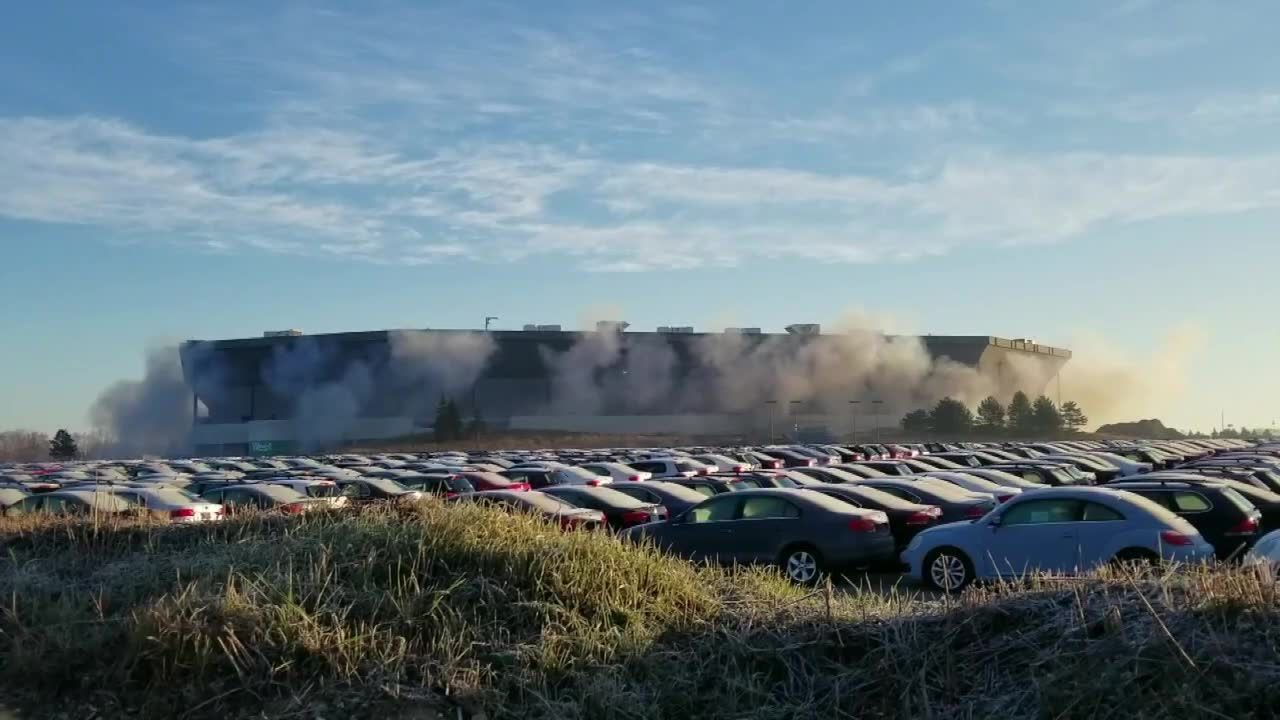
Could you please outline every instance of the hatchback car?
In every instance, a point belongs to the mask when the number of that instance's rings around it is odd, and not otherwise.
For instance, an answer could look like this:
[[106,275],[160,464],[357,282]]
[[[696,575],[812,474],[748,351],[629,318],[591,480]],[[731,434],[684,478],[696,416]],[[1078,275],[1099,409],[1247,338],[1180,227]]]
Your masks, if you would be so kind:
[[936,590],[957,592],[978,579],[1017,578],[1033,572],[1071,573],[1087,571],[1112,561],[1146,562],[1160,560],[1184,562],[1203,561],[1214,557],[1214,549],[1190,523],[1150,500],[1129,492],[1083,486],[1079,488],[1048,488],[1018,497],[981,519],[970,523],[953,523],[926,530],[915,537],[901,556],[909,566],[911,577]]

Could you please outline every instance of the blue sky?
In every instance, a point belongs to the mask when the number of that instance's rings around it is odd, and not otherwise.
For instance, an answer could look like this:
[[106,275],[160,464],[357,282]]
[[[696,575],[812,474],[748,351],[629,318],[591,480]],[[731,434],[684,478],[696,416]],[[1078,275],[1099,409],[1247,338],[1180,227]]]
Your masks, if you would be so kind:
[[1208,430],[1223,410],[1232,424],[1271,425],[1279,393],[1269,376],[1279,345],[1272,324],[1280,192],[1280,60],[1272,38],[1280,7],[1267,2],[1022,2],[990,0],[922,5],[836,2],[656,3],[39,3],[12,8],[0,28],[0,322],[6,352],[0,353],[0,427],[85,427],[87,406],[111,380],[141,374],[143,347],[176,339],[244,336],[290,326],[314,332],[397,327],[475,327],[494,314],[503,328],[534,322],[579,325],[585,318],[619,313],[636,326],[831,323],[853,308],[892,317],[896,327],[922,332],[1029,337],[1078,350],[1063,391],[1087,377],[1115,378],[1118,394],[1147,383],[1122,410]]

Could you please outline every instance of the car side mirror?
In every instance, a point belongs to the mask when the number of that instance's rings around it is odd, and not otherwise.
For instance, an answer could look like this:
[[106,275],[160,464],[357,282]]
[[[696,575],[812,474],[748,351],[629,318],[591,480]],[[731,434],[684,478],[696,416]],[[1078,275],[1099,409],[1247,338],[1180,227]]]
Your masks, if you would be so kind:
[[995,515],[997,516],[992,517],[988,523],[989,527],[994,531],[998,529],[1001,525],[1002,521],[1002,517],[999,515]]

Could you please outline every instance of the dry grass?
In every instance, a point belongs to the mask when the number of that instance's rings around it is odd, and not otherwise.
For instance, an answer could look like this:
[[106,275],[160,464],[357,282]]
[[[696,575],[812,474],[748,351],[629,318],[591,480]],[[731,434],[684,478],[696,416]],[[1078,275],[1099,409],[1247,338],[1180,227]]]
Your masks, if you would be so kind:
[[1280,698],[1279,617],[1273,586],[1246,571],[1221,569],[1136,578],[1119,575],[988,588],[945,603],[857,592],[808,596],[766,572],[731,573],[699,568],[594,534],[562,534],[533,519],[428,503],[414,510],[284,518],[254,517],[199,528],[27,521],[0,525],[0,685],[23,716],[185,717],[433,717],[427,710],[517,718],[1269,717]]

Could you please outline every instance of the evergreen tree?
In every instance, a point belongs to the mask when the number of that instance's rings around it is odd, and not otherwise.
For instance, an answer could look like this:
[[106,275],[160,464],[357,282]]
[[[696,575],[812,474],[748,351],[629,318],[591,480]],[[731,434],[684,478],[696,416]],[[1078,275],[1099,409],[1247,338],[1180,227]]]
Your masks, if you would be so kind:
[[971,411],[961,402],[945,396],[935,407],[929,416],[929,425],[932,431],[939,434],[954,435],[967,434],[972,429],[973,417]]
[[1029,436],[1034,434],[1034,426],[1032,405],[1027,395],[1021,391],[1017,391],[1013,396],[1009,404],[1007,414],[1007,425],[1011,434],[1018,436]]
[[1046,396],[1042,395],[1035,400],[1032,410],[1032,420],[1034,431],[1038,434],[1049,436],[1062,432],[1063,418],[1054,402]]
[[1088,419],[1079,406],[1075,401],[1066,401],[1061,408],[1061,415],[1062,423],[1070,432],[1076,432],[1083,428],[1088,422]]
[[928,431],[930,427],[930,413],[922,409],[918,409],[910,412],[903,417],[902,422],[903,430],[909,433],[923,433]]
[[445,422],[449,440],[459,440],[463,438],[465,428],[463,419],[459,408],[456,402],[451,398],[445,402]]
[[1005,429],[1006,419],[1006,411],[1003,405],[993,396],[989,396],[978,405],[977,412],[977,422],[976,429],[985,432],[996,434],[1001,432]]
[[76,441],[66,429],[59,429],[49,444],[49,454],[51,458],[58,460],[71,460],[76,458],[80,454]]

